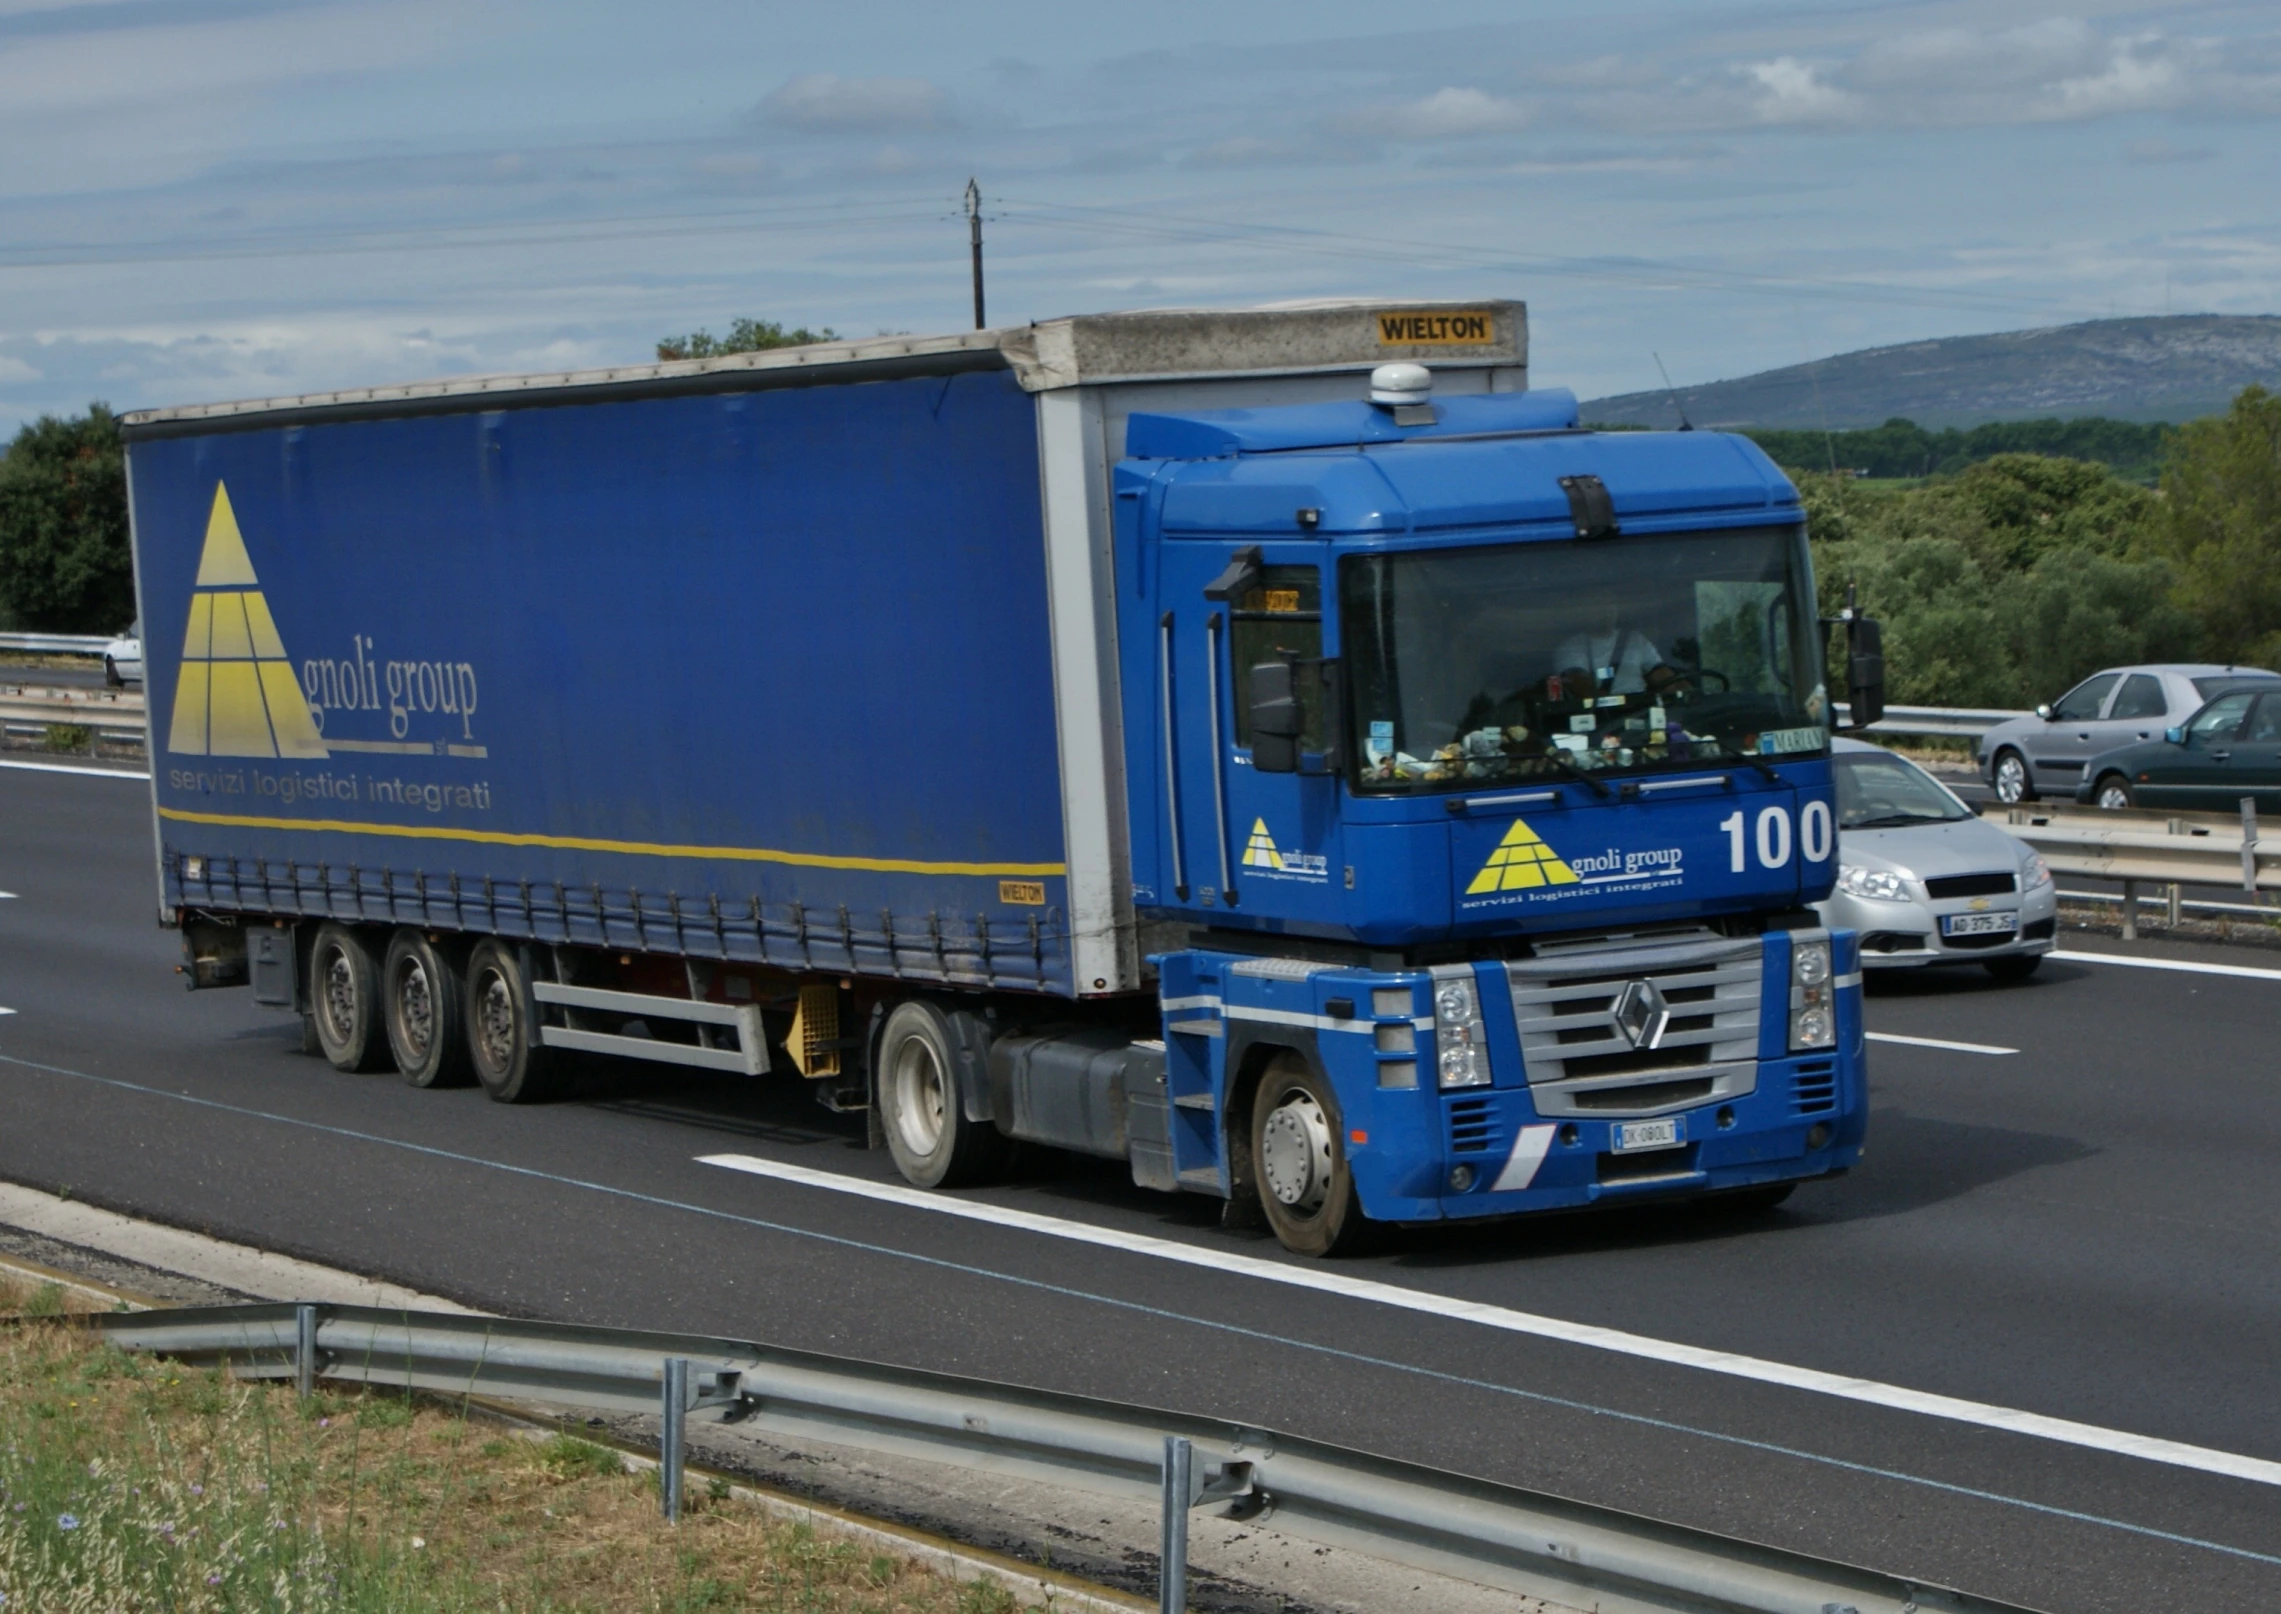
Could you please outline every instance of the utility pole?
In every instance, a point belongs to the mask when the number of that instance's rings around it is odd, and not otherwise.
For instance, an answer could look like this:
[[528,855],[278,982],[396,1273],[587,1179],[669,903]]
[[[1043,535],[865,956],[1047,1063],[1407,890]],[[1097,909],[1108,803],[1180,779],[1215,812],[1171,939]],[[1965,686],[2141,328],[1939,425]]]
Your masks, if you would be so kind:
[[977,183],[971,176],[963,198],[970,229],[971,270],[975,329],[985,329],[982,220],[980,209],[981,200]]

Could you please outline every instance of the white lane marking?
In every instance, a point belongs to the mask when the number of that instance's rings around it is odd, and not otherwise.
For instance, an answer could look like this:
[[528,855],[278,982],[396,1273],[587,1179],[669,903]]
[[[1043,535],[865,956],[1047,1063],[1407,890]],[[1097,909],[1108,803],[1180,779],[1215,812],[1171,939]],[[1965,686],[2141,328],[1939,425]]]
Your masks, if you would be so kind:
[[18,1012],[10,1008],[0,1007],[0,1016],[12,1016]]
[[17,894],[12,892],[4,891],[0,891],[0,900],[17,900]]
[[2281,969],[2261,968],[2247,966],[2171,960],[2056,950],[2045,956],[2062,962],[2100,964],[2128,967],[2248,978],[2281,980]]
[[965,1201],[897,1184],[877,1183],[744,1154],[697,1156],[699,1163],[934,1213],[982,1222],[1221,1272],[1630,1356],[2249,1481],[2281,1486],[2279,1462],[1987,1404],[1420,1291],[1311,1266],[1293,1266],[1224,1250],[1190,1245],[1006,1207]]
[[1928,1038],[1886,1033],[1865,1032],[1867,1040],[1887,1043],[1985,1055],[2011,1055],[2020,1052],[2014,1048],[1960,1041]]
[[7,769],[127,779],[148,782],[152,776],[148,773],[124,770],[24,761],[0,761],[0,769]]

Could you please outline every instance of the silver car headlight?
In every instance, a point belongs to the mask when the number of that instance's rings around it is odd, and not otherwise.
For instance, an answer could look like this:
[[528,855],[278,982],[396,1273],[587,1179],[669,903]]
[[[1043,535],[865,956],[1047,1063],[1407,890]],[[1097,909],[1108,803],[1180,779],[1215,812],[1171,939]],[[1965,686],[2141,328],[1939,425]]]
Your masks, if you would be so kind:
[[2023,868],[2021,879],[2023,891],[2031,891],[2051,883],[2054,877],[2052,871],[2044,857],[2039,854],[2031,854]]
[[1852,865],[1841,865],[1837,884],[1840,890],[1854,897],[1884,901],[1910,901],[1907,877],[1899,872]]
[[1470,965],[1436,967],[1433,992],[1439,1086],[1446,1089],[1487,1085],[1492,1080],[1477,987]]
[[1828,940],[1795,941],[1792,950],[1791,1016],[1789,1046],[1794,1051],[1833,1047],[1836,1040],[1831,950]]

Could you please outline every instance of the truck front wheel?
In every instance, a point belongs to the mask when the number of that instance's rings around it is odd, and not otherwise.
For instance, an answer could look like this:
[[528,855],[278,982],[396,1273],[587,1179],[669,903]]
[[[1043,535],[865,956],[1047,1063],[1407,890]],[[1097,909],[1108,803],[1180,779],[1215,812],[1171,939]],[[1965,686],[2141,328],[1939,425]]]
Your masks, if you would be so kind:
[[388,1041],[398,1069],[408,1084],[420,1088],[463,1085],[467,1077],[468,1054],[461,978],[451,959],[422,932],[407,927],[394,933],[380,973]]
[[1252,1158],[1261,1206],[1277,1239],[1292,1252],[1316,1258],[1353,1252],[1362,1247],[1367,1227],[1344,1152],[1337,1102],[1328,1085],[1295,1054],[1278,1054],[1264,1073],[1252,1107]]
[[532,1102],[551,1095],[559,1066],[552,1051],[540,1044],[534,1002],[517,951],[499,940],[485,939],[473,950],[467,972],[465,1015],[468,1050],[476,1076],[490,1099],[504,1103]]
[[887,1017],[879,1041],[877,1095],[886,1141],[900,1173],[913,1185],[926,1188],[963,1186],[986,1181],[1002,1172],[1011,1155],[1011,1143],[990,1123],[965,1117],[957,1076],[956,1036],[949,1015],[932,1003],[914,999],[898,1005]]
[[319,928],[311,952],[312,1017],[320,1051],[337,1070],[358,1073],[378,1068],[388,1052],[380,1016],[378,971],[369,948],[354,929],[329,921]]

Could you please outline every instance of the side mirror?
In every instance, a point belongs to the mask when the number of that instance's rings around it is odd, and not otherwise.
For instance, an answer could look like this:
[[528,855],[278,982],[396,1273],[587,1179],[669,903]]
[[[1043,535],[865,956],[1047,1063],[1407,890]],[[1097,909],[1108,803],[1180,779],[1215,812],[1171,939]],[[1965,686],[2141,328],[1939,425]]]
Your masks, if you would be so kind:
[[2182,725],[2173,725],[2165,728],[2164,737],[2167,743],[2182,746],[2185,742],[2185,731]]
[[1884,665],[1881,624],[1875,619],[1854,615],[1848,621],[1848,679],[1851,727],[1865,729],[1882,720],[1885,711],[1884,688]]
[[1247,545],[1235,551],[1228,566],[1211,582],[1204,587],[1203,594],[1206,599],[1219,602],[1239,602],[1260,584],[1263,573],[1263,552],[1261,546]]
[[2055,720],[2055,713],[2051,703],[2039,703],[2034,709],[2034,715],[2043,721],[2050,722]]
[[1299,764],[1299,740],[1302,730],[1302,717],[1292,663],[1277,660],[1252,667],[1248,681],[1248,724],[1253,768],[1263,773],[1297,773]]

